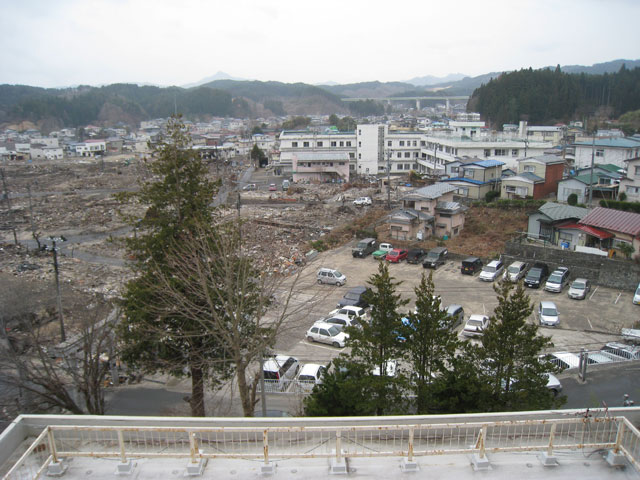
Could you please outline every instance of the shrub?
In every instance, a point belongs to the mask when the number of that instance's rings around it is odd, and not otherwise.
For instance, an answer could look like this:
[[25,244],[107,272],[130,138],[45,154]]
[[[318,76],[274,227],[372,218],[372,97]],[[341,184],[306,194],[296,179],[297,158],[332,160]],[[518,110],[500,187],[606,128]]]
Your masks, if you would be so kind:
[[601,207],[637,213],[640,213],[640,202],[625,202],[621,201],[609,200],[602,199],[599,203]]
[[571,193],[567,198],[567,203],[572,206],[576,206],[578,202],[578,197],[576,193]]
[[619,196],[619,201],[624,202],[627,200],[627,196],[625,192],[621,192]]
[[491,190],[493,191],[488,191],[485,195],[485,200],[487,203],[491,203],[494,199],[500,196],[500,192],[499,191],[495,191]]

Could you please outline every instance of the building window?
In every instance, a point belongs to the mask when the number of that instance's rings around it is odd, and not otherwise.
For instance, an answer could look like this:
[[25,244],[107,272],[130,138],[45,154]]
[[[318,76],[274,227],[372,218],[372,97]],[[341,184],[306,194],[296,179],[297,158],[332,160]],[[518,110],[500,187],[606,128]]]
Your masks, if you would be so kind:
[[361,147],[361,143],[360,140],[358,143],[358,147]]
[[426,142],[425,141],[421,141],[420,143],[421,147],[425,147],[426,146]]
[[492,154],[491,153],[490,149],[484,149],[484,157],[488,157]]
[[309,148],[307,147],[309,147],[309,143],[310,142],[307,141],[303,142],[303,147]]
[[347,141],[346,144],[347,147],[351,147],[351,141]]
[[517,157],[518,155],[518,149],[512,149],[512,157]]
[[401,152],[397,152],[397,158],[402,158],[402,154]]
[[404,152],[404,157],[406,158],[410,158],[411,156],[411,152]]
[[536,173],[535,172],[535,166],[531,165],[525,165],[524,168],[524,172]]
[[640,166],[635,166],[634,169],[634,175],[640,175]]
[[413,140],[413,143],[412,143],[414,147],[417,146],[417,141],[415,140]]
[[362,135],[361,129],[358,130],[358,135]]
[[352,152],[349,153],[349,158],[352,159],[354,159],[354,153]]
[[505,149],[495,149],[494,154],[496,156],[506,156],[507,152],[507,150]]
[[604,157],[604,149],[596,149],[595,156],[598,157]]
[[322,141],[318,141],[317,144],[318,147],[323,147],[323,143]]
[[388,147],[391,147],[392,146],[392,142],[390,139],[388,142]]
[[403,164],[397,164],[396,169],[399,170],[403,170]]
[[412,165],[412,169],[414,170],[418,170],[418,165],[419,164],[415,163]]
[[292,147],[298,147],[298,142],[292,142]]
[[404,164],[404,169],[407,170],[411,170],[411,164]]
[[399,146],[404,146],[404,141],[402,140],[399,141]]
[[361,159],[361,153],[358,154],[358,159],[362,160]]
[[344,141],[340,141],[339,144],[340,147],[343,147],[344,145]]
[[336,145],[336,141],[331,141],[331,144],[330,142],[331,147],[336,147],[337,143]]

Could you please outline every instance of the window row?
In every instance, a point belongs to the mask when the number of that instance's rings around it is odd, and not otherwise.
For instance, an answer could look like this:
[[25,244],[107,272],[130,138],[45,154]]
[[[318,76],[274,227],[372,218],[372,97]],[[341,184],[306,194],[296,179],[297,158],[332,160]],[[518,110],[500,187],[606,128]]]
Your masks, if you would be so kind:
[[[330,141],[328,146],[333,147],[351,147],[353,142],[349,141]],[[302,144],[302,148],[310,148],[310,142],[305,140]],[[291,146],[293,148],[298,148],[300,142],[296,141],[292,141]],[[324,147],[324,141],[316,141],[316,147]]]

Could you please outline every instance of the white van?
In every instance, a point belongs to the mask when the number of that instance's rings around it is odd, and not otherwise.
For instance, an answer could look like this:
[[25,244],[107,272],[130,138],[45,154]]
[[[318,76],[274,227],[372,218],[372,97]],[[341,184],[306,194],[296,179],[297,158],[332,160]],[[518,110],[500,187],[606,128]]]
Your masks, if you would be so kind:
[[346,276],[337,270],[332,269],[328,268],[320,268],[317,273],[317,284],[330,284],[332,285],[341,286],[345,284],[347,280]]
[[285,179],[282,183],[282,190],[288,190],[290,184],[289,180]]

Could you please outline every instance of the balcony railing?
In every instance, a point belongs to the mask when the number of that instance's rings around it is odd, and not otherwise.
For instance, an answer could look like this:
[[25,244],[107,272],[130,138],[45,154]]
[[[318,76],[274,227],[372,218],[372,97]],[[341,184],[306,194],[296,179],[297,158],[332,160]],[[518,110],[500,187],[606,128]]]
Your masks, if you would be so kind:
[[123,473],[135,458],[165,458],[190,459],[189,464],[196,465],[206,459],[260,459],[266,468],[272,459],[295,458],[328,458],[336,465],[344,465],[344,459],[350,457],[400,457],[410,464],[416,457],[434,455],[473,454],[479,462],[487,461],[486,453],[540,451],[545,462],[554,462],[554,451],[583,449],[610,449],[607,461],[613,465],[621,465],[627,461],[640,472],[640,433],[627,418],[608,416],[591,417],[588,411],[584,416],[555,419],[535,419],[506,421],[427,424],[391,424],[367,425],[375,418],[350,420],[350,426],[315,426],[292,422],[290,426],[217,427],[95,426],[48,425],[6,475],[7,479],[38,478],[46,469],[49,475],[63,472],[65,460],[77,457],[106,458],[116,459]]

